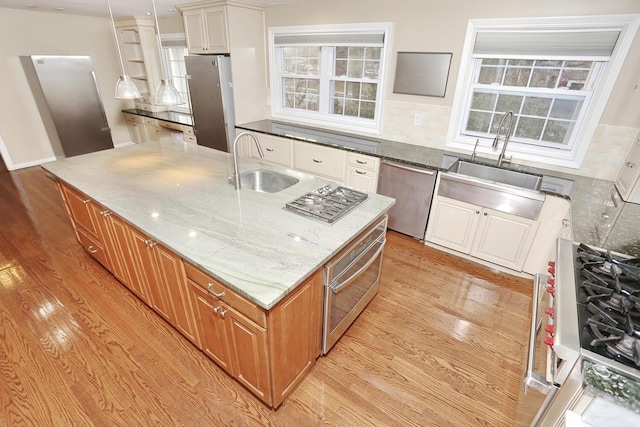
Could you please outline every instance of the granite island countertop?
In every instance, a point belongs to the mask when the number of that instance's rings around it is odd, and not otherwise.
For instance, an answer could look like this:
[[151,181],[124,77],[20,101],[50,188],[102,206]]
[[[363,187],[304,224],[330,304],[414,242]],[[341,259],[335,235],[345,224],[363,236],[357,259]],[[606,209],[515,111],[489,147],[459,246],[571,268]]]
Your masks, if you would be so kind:
[[41,165],[46,171],[74,187],[212,276],[265,309],[269,309],[325,263],[359,233],[393,205],[395,200],[373,193],[358,207],[332,225],[321,223],[282,209],[286,203],[308,192],[314,191],[330,182],[313,176],[242,158],[241,171],[257,168],[276,170],[298,177],[298,183],[278,193],[268,194],[244,188],[237,192],[227,181],[232,162],[230,154],[193,144],[165,140],[158,142],[148,142],[73,157]]
[[[574,241],[608,249],[640,258],[640,205],[623,202],[618,195],[613,182],[609,181],[521,165],[508,165],[507,168],[543,176],[542,191],[549,195],[570,198],[573,236]],[[235,126],[240,129],[308,142],[356,152],[394,161],[445,171],[458,159],[470,160],[470,155],[376,138],[351,134],[272,120],[262,120]],[[496,165],[491,159],[476,158],[475,162]]]

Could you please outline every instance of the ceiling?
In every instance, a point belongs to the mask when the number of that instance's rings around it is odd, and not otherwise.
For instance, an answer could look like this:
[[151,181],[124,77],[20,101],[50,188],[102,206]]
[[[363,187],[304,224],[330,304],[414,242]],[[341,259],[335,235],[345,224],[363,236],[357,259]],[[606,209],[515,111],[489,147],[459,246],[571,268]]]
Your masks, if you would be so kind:
[[[0,0],[0,8],[9,8],[45,12],[91,16],[109,16],[107,5],[107,0]],[[144,15],[152,12],[152,5],[151,0],[109,0],[114,16],[121,16]],[[181,13],[175,8],[175,4],[179,4],[192,2],[194,0],[155,0],[156,8],[159,16],[169,16]],[[295,2],[297,0],[250,0],[253,2],[267,5],[272,4]]]

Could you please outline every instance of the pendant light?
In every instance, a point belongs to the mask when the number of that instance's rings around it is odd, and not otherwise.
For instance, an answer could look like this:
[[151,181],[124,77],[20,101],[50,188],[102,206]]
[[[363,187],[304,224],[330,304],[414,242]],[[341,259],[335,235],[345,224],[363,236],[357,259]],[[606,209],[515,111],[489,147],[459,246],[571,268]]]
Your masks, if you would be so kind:
[[163,77],[156,91],[154,104],[158,105],[169,106],[179,105],[184,103],[175,87],[172,83],[166,68],[165,62],[163,58],[161,40],[156,10],[155,1],[151,0],[152,4],[155,23],[155,27],[159,57],[163,74]]
[[107,0],[114,38],[118,53],[122,73],[116,83],[115,94],[115,99],[135,99],[141,97],[140,91],[127,74],[125,70],[119,43],[117,36],[117,32],[109,0]]

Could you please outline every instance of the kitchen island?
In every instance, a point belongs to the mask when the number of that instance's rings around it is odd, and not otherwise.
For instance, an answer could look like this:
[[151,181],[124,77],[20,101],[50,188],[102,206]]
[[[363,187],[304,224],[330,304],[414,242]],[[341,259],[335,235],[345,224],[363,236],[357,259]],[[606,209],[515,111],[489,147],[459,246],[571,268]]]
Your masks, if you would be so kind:
[[378,220],[394,204],[392,199],[372,193],[360,206],[332,225],[317,222],[282,209],[287,202],[328,184],[326,180],[245,159],[241,159],[241,170],[261,168],[279,170],[300,179],[298,183],[277,193],[267,194],[245,189],[237,191],[226,181],[232,166],[229,154],[192,144],[171,141],[151,142],[79,156],[46,164],[42,166],[57,181],[80,243],[119,279],[222,367],[269,405],[277,407],[313,366],[320,352],[322,305],[322,266],[363,230]]

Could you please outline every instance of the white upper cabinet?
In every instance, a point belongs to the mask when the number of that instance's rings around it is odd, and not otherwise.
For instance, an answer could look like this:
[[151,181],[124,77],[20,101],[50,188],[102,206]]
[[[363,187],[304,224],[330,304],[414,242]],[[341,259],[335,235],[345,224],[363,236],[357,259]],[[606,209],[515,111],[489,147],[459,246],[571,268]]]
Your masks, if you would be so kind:
[[220,54],[229,53],[227,21],[227,12],[225,6],[217,6],[215,7],[207,7],[200,9],[184,11],[183,18],[188,48],[190,53],[201,54]]

